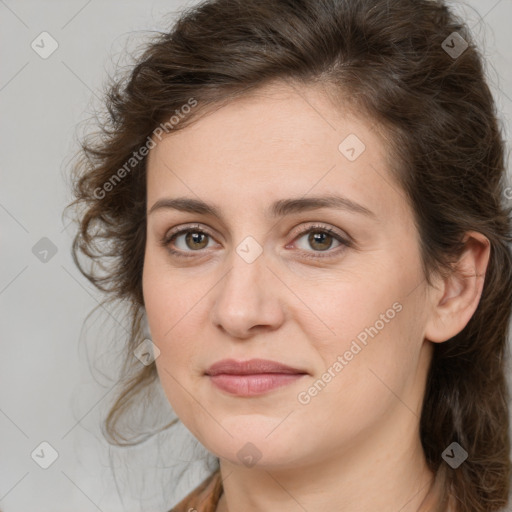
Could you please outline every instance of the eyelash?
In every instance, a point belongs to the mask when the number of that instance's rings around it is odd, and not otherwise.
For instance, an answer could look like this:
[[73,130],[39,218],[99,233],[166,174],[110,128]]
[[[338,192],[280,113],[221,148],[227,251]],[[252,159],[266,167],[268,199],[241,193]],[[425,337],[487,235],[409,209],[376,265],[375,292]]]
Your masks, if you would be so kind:
[[[318,232],[325,233],[332,236],[336,241],[340,242],[340,246],[334,250],[328,249],[325,251],[305,251],[306,253],[313,252],[315,255],[307,254],[303,255],[307,258],[319,259],[320,258],[331,258],[337,256],[339,252],[348,247],[352,247],[352,241],[341,236],[333,229],[327,226],[316,224],[305,227],[299,232],[293,240],[301,239],[305,234],[312,232]],[[193,254],[187,255],[181,251],[169,248],[169,246],[172,241],[179,236],[191,232],[204,234],[212,238],[214,238],[210,233],[199,225],[189,225],[177,231],[172,231],[164,236],[160,241],[161,245],[165,248],[174,256],[186,258],[195,256]],[[202,251],[200,250],[196,251],[185,251],[191,253],[197,253]],[[320,254],[324,252],[329,254]]]

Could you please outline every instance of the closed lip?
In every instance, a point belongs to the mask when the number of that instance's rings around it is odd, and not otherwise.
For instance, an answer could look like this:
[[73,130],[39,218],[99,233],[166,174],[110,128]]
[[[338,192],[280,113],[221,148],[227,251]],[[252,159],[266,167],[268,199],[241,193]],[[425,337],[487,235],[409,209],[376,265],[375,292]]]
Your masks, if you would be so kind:
[[301,369],[295,368],[275,361],[263,359],[254,359],[243,361],[239,361],[232,359],[225,359],[217,362],[210,366],[206,371],[206,375],[213,376],[221,374],[245,375],[271,373],[290,374],[306,374],[307,372]]

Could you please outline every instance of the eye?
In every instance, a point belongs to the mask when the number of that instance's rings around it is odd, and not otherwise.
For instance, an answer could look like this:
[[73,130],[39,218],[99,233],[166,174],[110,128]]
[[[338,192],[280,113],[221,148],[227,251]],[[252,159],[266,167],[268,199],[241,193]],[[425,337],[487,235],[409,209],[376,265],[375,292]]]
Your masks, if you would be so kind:
[[[167,248],[168,251],[177,256],[189,256],[185,253],[197,252],[208,247],[208,239],[213,237],[207,232],[198,226],[188,226],[176,231],[172,231],[164,236],[161,242],[163,246]],[[172,248],[172,246],[177,247],[177,250]]]
[[[294,239],[300,241],[304,239],[305,243],[301,246],[295,242],[301,250],[312,253],[306,257],[320,258],[323,257],[330,257],[339,253],[341,246],[341,250],[351,245],[349,240],[340,235],[332,228],[321,225],[314,225],[302,229],[300,233],[301,237]],[[333,243],[337,243],[336,250],[332,250]],[[327,254],[316,254],[314,253],[326,252]],[[313,251],[309,250],[307,246],[314,249]]]
[[[299,237],[294,239],[296,245],[299,245],[299,249],[305,253],[305,257],[315,258],[332,257],[338,255],[338,253],[351,245],[350,239],[343,236],[328,226],[320,225],[311,225],[300,230]],[[194,256],[194,252],[199,253],[204,249],[210,247],[209,242],[214,238],[211,234],[199,225],[194,226],[185,226],[178,230],[173,230],[165,235],[161,241],[161,245],[167,249],[173,256],[182,257],[187,257]],[[305,244],[296,244],[303,239],[305,239]],[[307,245],[314,250],[312,251],[303,246]],[[331,250],[334,242],[336,245],[334,250]]]

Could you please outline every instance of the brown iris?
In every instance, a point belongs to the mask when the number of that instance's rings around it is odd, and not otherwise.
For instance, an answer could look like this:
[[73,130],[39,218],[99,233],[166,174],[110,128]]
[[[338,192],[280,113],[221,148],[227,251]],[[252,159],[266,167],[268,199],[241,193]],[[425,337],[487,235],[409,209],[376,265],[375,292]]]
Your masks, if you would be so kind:
[[[332,244],[332,236],[328,233],[316,231],[309,232],[308,241],[311,245],[311,247],[315,248],[315,244],[319,244],[318,249],[322,251],[330,248]],[[326,244],[326,240],[328,241]]]
[[[193,247],[190,246],[189,243],[190,242],[196,243],[201,245],[200,247],[196,246],[195,249],[202,249],[206,247],[208,242],[207,241],[208,234],[197,232],[191,231],[186,234],[185,240],[188,247],[192,249]],[[203,245],[200,244],[203,243]],[[202,243],[201,241],[202,238]]]

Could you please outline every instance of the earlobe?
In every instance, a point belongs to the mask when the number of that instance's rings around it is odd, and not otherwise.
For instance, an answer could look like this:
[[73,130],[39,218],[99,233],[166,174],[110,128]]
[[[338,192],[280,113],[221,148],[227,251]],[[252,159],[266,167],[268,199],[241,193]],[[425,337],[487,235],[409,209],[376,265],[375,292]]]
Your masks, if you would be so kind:
[[487,237],[480,233],[471,231],[466,233],[465,242],[465,248],[453,270],[448,277],[441,279],[440,287],[431,289],[431,308],[430,315],[425,328],[425,338],[430,341],[438,343],[449,340],[463,330],[476,310],[482,293],[486,272],[490,256],[490,243]]

